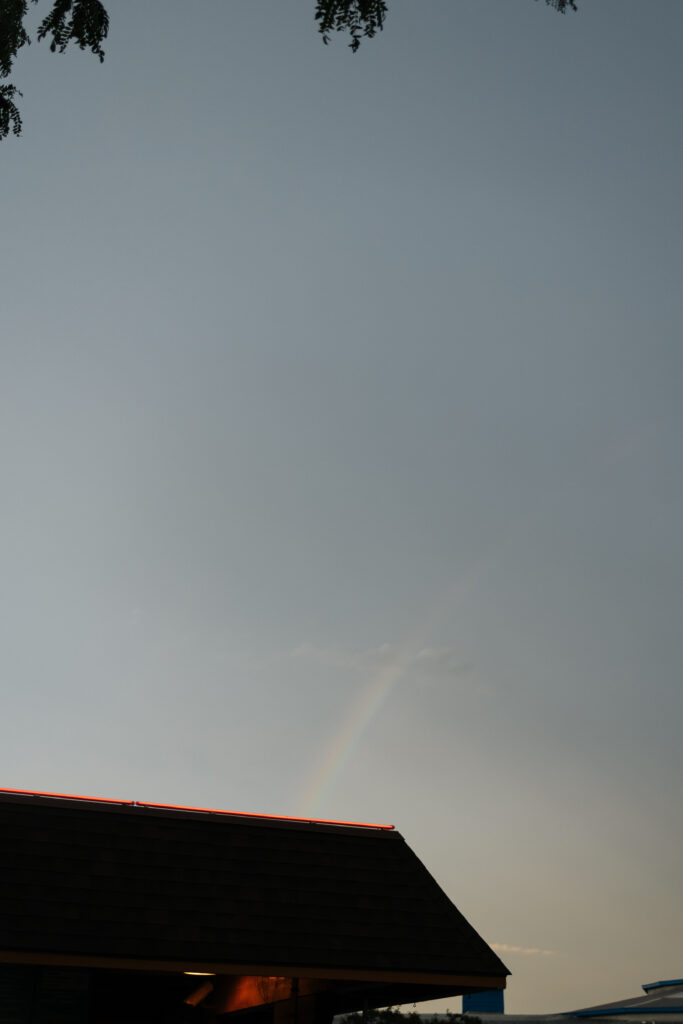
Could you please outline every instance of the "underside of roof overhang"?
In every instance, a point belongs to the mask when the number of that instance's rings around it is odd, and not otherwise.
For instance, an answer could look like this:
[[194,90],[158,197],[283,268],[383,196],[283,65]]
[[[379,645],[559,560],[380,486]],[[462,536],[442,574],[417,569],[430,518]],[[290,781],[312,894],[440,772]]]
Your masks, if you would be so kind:
[[409,975],[398,972],[335,972],[337,977],[324,976],[314,968],[286,968],[287,973],[268,973],[263,965],[252,965],[247,973],[245,966],[213,963],[197,964],[144,961],[125,961],[106,958],[11,952],[0,952],[0,974],[5,974],[2,988],[8,991],[12,968],[19,972],[13,982],[16,991],[47,992],[46,998],[72,999],[80,1007],[86,1000],[89,1008],[81,1019],[91,1024],[113,1024],[123,1013],[128,1024],[144,1024],[164,1013],[164,1019],[202,1023],[237,1014],[274,1024],[322,1024],[338,1014],[391,1005],[423,1001],[505,986],[505,978],[494,977]]

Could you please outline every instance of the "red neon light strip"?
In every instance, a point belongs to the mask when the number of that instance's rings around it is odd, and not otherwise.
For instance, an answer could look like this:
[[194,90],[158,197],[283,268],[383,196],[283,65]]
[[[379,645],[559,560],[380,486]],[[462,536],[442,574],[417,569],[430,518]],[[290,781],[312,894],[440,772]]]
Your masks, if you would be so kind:
[[269,820],[334,825],[385,830],[393,830],[395,826],[384,824],[291,816],[246,812],[241,812],[218,809],[131,800],[111,799],[97,797],[41,791],[5,788],[0,787],[0,793],[64,799],[113,804],[125,806],[184,811],[240,817],[248,817]]

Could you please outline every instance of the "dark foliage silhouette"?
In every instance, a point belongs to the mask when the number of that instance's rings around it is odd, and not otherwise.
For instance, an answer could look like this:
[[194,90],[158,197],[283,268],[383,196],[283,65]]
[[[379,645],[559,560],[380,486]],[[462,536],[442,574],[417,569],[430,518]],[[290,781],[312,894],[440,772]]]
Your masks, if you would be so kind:
[[[100,0],[51,0],[52,8],[40,22],[37,32],[38,40],[50,38],[50,51],[63,53],[70,43],[95,54],[101,62],[104,58],[103,44],[108,32],[109,18],[106,10]],[[383,0],[315,0],[315,16],[323,42],[327,45],[333,32],[348,32],[350,39],[349,45],[352,51],[357,51],[363,38],[370,38],[383,28],[389,5]],[[39,4],[42,0],[0,0],[0,79],[8,78],[19,49],[31,42],[25,26],[30,4]],[[23,95],[13,84],[0,84],[0,139],[21,133],[22,120],[14,98]],[[576,10],[576,0],[545,0],[545,4],[562,13],[569,9]]]
[[352,1013],[343,1017],[339,1024],[482,1024],[480,1017],[451,1012],[447,1009],[444,1013],[440,1013],[438,1018],[429,1019],[427,1015],[421,1015],[417,1012],[405,1012],[397,1007],[389,1007],[384,1009],[369,1009],[362,1013]]

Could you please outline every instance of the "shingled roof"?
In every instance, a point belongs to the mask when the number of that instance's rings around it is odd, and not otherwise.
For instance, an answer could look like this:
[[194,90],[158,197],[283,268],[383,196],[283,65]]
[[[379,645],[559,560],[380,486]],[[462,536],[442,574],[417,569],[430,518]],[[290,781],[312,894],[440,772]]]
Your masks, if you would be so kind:
[[305,975],[309,977],[413,980],[462,987],[503,987],[507,969],[444,893],[398,832],[383,827],[353,826],[16,793],[0,791],[0,961],[87,964],[141,963],[269,975]]

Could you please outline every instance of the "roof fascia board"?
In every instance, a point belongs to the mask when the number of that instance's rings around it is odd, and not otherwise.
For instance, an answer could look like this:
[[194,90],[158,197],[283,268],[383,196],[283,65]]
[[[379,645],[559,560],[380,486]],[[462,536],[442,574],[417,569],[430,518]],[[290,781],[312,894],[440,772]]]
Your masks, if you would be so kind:
[[249,825],[288,828],[299,828],[326,831],[347,832],[383,835],[387,833],[398,835],[393,825],[264,814],[130,800],[122,800],[57,793],[0,788],[0,800],[10,803],[77,808],[93,812],[102,811],[106,812],[150,815],[218,821],[233,821]]
[[169,973],[198,972],[212,974],[253,975],[271,977],[293,977],[326,980],[338,980],[454,986],[483,989],[504,989],[506,985],[506,976],[464,975],[354,969],[342,969],[270,964],[248,964],[130,959],[104,956],[26,952],[11,950],[0,950],[0,963],[123,970]]

